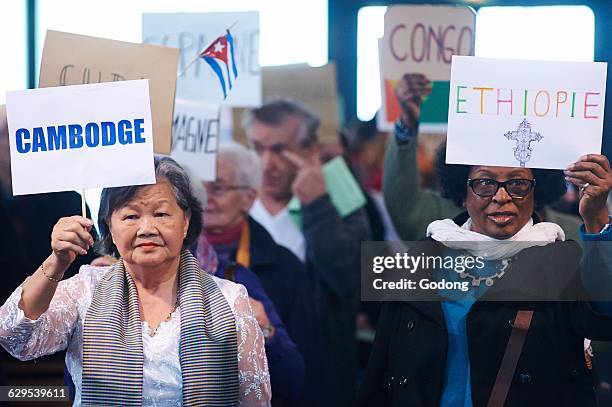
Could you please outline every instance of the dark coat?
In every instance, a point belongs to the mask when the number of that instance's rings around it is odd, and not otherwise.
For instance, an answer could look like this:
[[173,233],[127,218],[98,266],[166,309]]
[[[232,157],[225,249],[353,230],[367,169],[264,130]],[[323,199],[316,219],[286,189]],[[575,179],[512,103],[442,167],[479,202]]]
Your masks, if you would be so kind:
[[302,398],[308,399],[316,389],[317,377],[320,373],[319,359],[315,325],[312,293],[304,264],[289,250],[275,243],[270,234],[257,222],[250,216],[248,220],[250,235],[250,268],[259,278],[266,292],[273,303],[291,338],[297,345],[304,359],[306,367],[306,382]]
[[292,339],[300,346],[299,342],[303,338],[307,338],[311,335],[308,331],[312,331],[313,317],[313,311],[309,304],[308,299],[310,295],[307,275],[304,266],[296,256],[287,249],[275,243],[270,234],[257,222],[249,216],[248,220],[250,235],[250,263],[249,268],[259,277],[266,292],[274,304]]
[[360,252],[361,242],[369,239],[370,231],[366,214],[363,208],[358,210],[343,218],[339,214],[333,204],[329,195],[325,195],[302,207],[302,229],[306,244],[306,264],[313,288],[316,320],[323,345],[320,356],[324,364],[320,399],[323,406],[342,407],[351,405],[355,393],[357,358],[356,319],[360,282]]
[[[276,332],[273,337],[265,340],[265,347],[268,364],[273,395],[273,404],[278,403],[283,399],[284,405],[289,405],[288,400],[299,398],[303,388],[305,369],[303,358],[297,346],[290,337],[272,301],[265,291],[259,278],[249,269],[238,264],[234,269],[234,274],[231,280],[242,285],[247,289],[249,296],[262,303],[270,322],[275,328]],[[222,278],[227,278],[228,262],[220,259],[215,276]]]
[[[512,329],[510,325],[518,310],[535,310],[534,314],[506,401],[505,407],[545,406],[566,407],[596,406],[592,373],[586,366],[583,349],[583,339],[612,340],[612,318],[596,312],[589,302],[570,301],[560,302],[507,302],[478,300],[470,309],[466,322],[469,355],[471,391],[474,407],[486,406]],[[383,305],[375,341],[363,384],[360,390],[357,406],[439,406],[443,388],[447,354],[447,329],[442,308],[439,302],[388,302]],[[547,250],[540,259],[549,262],[557,257],[562,258],[569,244],[554,243],[534,250]],[[506,277],[514,278],[511,272]]]

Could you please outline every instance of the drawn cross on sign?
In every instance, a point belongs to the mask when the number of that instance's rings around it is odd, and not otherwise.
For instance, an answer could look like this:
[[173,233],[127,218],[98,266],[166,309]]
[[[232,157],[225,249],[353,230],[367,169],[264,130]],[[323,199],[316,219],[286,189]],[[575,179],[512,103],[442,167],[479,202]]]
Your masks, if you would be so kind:
[[531,158],[532,150],[529,144],[533,141],[540,141],[543,137],[540,133],[532,132],[530,123],[525,118],[519,125],[517,131],[510,131],[505,133],[504,135],[507,139],[516,141],[517,143],[514,149],[514,156],[520,163],[520,167],[525,167],[525,163]]

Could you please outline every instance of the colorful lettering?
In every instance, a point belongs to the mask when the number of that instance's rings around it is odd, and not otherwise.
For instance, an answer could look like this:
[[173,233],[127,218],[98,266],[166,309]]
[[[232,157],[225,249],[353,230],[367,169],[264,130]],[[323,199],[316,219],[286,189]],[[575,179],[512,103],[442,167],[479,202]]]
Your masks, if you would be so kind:
[[585,92],[584,105],[584,118],[587,119],[596,119],[599,117],[598,116],[587,115],[587,109],[590,107],[596,107],[600,104],[592,104],[588,103],[588,100],[589,96],[601,95],[600,94],[599,92]]
[[467,111],[461,111],[460,108],[459,104],[466,101],[466,99],[461,99],[459,95],[460,91],[460,89],[464,89],[468,87],[464,86],[457,86],[457,94],[456,109],[456,113],[467,113]]
[[505,103],[509,103],[510,107],[510,115],[514,114],[513,113],[513,91],[514,90],[510,89],[510,99],[501,99],[501,97],[500,93],[501,89],[497,88],[497,115],[501,114],[500,113],[500,104]]
[[[559,113],[559,107],[562,103],[566,103],[568,98],[568,95],[566,91],[558,91],[556,94],[556,117],[558,117]],[[560,99],[560,95],[562,95],[564,96],[563,100]]]
[[[537,92],[537,93],[534,100],[534,112],[536,116],[541,117],[546,116],[548,113],[550,109],[550,95],[547,91],[543,90],[541,90]],[[546,94],[546,110],[543,114],[539,114],[537,109],[538,105],[538,99],[540,95]]]
[[481,87],[474,87],[473,89],[477,91],[480,91],[480,113],[481,115],[484,114],[484,92],[487,91],[492,90],[495,88]]

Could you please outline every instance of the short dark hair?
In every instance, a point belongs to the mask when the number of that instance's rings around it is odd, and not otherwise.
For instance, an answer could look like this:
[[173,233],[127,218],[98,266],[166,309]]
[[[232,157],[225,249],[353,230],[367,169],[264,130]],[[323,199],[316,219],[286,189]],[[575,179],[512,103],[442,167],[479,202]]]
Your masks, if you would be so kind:
[[248,136],[250,135],[250,128],[253,121],[255,120],[268,125],[279,126],[290,117],[298,117],[300,121],[297,138],[298,144],[303,148],[307,148],[317,143],[318,137],[317,133],[320,123],[320,119],[312,112],[307,108],[296,102],[284,99],[268,102],[262,106],[249,111],[243,120],[242,124]]
[[[202,217],[203,209],[201,203],[192,190],[189,178],[184,169],[175,161],[168,157],[154,157],[155,174],[157,182],[166,181],[170,184],[175,196],[178,205],[190,219],[188,230],[183,243],[183,248],[188,248],[196,241],[202,230]],[[103,189],[100,200],[100,207],[98,217],[98,225],[101,237],[96,249],[101,253],[120,257],[118,251],[112,240],[110,229],[110,219],[114,211],[122,207],[135,195],[139,188],[145,187],[147,185],[130,185],[132,186],[116,187]]]
[[[468,165],[450,164],[446,164],[446,141],[440,145],[437,154],[437,171],[443,196],[450,199],[458,206],[462,206],[467,194],[467,187],[466,183],[472,166]],[[539,169],[531,169],[536,183],[534,190],[534,194],[535,208],[539,210],[544,206],[559,200],[566,191],[566,185],[563,172],[561,170]]]

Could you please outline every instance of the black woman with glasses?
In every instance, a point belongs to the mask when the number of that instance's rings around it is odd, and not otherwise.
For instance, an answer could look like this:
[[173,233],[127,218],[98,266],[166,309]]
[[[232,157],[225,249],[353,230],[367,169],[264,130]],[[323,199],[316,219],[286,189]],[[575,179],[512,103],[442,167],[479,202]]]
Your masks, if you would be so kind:
[[[441,267],[426,274],[433,279],[443,277],[453,282],[465,281],[468,291],[438,289],[427,298],[410,293],[405,300],[387,302],[383,305],[372,352],[358,398],[357,406],[432,406],[451,407],[596,406],[590,356],[585,353],[585,338],[612,341],[612,227],[605,201],[612,187],[612,170],[605,156],[593,153],[580,158],[565,171],[522,168],[445,164],[445,145],[438,153],[438,171],[443,195],[465,211],[452,218],[433,220],[427,227],[428,257],[433,254],[445,258],[473,257],[482,261],[483,267],[448,270]],[[565,192],[565,180],[580,188],[581,242],[565,241],[564,231],[555,223],[541,221],[535,210],[556,200]],[[397,89],[403,112],[400,125],[406,134],[416,130],[421,100],[428,91],[429,81],[421,75],[408,75]]]

